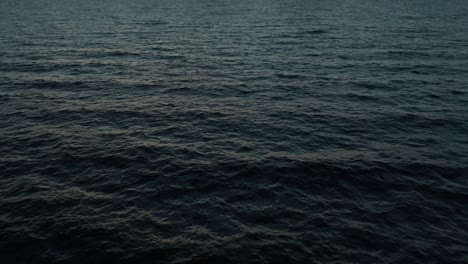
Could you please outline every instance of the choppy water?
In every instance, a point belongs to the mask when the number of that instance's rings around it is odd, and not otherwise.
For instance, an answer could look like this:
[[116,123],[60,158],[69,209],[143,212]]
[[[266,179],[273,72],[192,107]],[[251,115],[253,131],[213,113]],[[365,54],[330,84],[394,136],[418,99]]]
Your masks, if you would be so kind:
[[135,1],[61,0],[1,0],[0,7],[0,261],[4,263],[423,263],[468,263],[468,1],[449,0],[375,1],[365,0],[239,0],[139,0]]

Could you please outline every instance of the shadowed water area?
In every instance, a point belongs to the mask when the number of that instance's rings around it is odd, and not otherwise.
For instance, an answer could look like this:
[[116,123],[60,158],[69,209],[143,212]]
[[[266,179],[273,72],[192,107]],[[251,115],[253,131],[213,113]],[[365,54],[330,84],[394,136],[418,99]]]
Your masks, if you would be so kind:
[[102,1],[94,0],[0,0],[0,263],[174,263],[468,263],[468,1],[456,0],[328,0],[170,0]]

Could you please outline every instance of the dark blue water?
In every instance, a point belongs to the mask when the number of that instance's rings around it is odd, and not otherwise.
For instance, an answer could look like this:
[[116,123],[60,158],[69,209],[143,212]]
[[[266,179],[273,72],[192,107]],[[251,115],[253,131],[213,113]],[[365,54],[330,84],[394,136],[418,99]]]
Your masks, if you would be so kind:
[[402,263],[468,263],[468,0],[326,0],[170,0],[104,1],[93,0],[1,0],[0,5],[0,263]]

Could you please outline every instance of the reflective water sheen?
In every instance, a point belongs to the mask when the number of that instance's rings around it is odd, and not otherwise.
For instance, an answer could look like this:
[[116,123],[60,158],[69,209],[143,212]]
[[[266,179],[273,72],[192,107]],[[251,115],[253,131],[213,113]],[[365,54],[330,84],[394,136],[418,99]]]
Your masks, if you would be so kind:
[[134,1],[108,0],[1,0],[0,13],[0,263],[440,263],[468,263],[468,0],[328,0],[138,0]]

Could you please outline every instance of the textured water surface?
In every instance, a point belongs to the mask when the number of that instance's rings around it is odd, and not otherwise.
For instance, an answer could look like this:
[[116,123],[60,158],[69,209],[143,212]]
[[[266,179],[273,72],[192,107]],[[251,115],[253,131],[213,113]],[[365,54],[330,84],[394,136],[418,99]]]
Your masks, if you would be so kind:
[[88,0],[1,0],[0,9],[0,263],[406,263],[468,263],[468,2],[463,0],[374,0],[239,0],[138,0],[134,1]]

